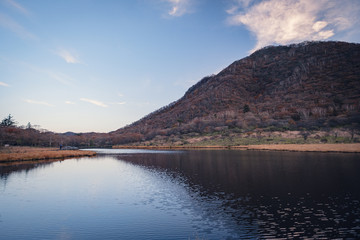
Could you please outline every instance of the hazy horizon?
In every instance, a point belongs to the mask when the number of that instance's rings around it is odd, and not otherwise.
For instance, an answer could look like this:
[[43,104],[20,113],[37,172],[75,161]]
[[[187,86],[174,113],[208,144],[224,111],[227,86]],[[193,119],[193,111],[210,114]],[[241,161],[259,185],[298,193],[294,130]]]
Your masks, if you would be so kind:
[[228,0],[216,1],[194,0],[175,0],[95,1],[36,1],[0,0],[0,115],[2,119],[11,114],[20,125],[33,124],[53,132],[110,132],[136,121],[153,111],[181,98],[188,88],[206,76],[217,73],[233,62],[247,56],[253,51],[268,45],[280,45],[315,40],[330,40],[360,43],[360,2],[356,0],[337,1],[333,0],[314,1],[306,0]]

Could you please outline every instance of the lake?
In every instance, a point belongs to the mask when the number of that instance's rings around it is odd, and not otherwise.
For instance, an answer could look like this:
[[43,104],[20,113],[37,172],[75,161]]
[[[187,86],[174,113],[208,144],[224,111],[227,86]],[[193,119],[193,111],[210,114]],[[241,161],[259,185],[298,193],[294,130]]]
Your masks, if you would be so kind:
[[354,154],[219,150],[193,151],[165,151],[97,149],[98,156],[91,158],[80,158],[48,163],[26,164],[15,166],[0,166],[0,239],[231,239],[270,238],[360,238],[360,154]]

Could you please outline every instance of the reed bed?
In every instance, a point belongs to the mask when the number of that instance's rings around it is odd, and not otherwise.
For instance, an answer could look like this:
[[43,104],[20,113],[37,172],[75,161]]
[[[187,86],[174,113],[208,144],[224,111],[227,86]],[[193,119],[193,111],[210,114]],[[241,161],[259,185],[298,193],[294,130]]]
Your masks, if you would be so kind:
[[193,146],[191,145],[187,146],[168,145],[150,146],[138,145],[140,146],[134,145],[116,145],[111,148],[116,149],[138,149],[157,150],[164,150],[169,149],[173,150],[190,149],[228,149],[231,147],[227,146]]
[[70,158],[74,157],[93,156],[97,154],[91,151],[73,150],[60,150],[56,148],[44,148],[22,147],[4,147],[0,149],[0,162],[24,161],[41,160]]
[[254,145],[242,146],[242,147],[247,149],[248,150],[265,150],[286,151],[291,151],[312,152],[343,152],[360,153],[360,145],[359,143],[356,143],[352,144],[284,144],[262,145]]
[[212,149],[225,149],[248,150],[258,150],[281,151],[289,151],[312,152],[339,152],[360,153],[360,144],[356,143],[350,144],[351,143],[347,144],[274,144],[252,145],[248,145],[226,146],[197,146],[193,145],[181,146],[166,145],[154,146],[135,146],[129,145],[127,146],[123,145],[113,146],[113,148],[118,149],[157,149],[161,150],[166,149],[178,150],[182,149],[186,150],[197,149],[211,150]]

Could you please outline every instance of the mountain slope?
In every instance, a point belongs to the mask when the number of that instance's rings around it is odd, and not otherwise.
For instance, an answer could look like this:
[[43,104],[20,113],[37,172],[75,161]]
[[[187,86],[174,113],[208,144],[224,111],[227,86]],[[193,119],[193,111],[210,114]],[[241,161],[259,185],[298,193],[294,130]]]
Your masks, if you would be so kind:
[[315,128],[347,126],[359,128],[360,119],[360,44],[340,42],[307,42],[287,46],[267,47],[258,51],[247,57],[233,63],[218,74],[204,78],[189,89],[181,99],[150,114],[137,122],[113,132],[115,134],[138,134],[138,138],[150,139],[159,134],[161,135],[180,134],[194,131],[199,132],[207,132],[226,127],[239,129],[278,127],[293,129],[304,128],[308,129]]

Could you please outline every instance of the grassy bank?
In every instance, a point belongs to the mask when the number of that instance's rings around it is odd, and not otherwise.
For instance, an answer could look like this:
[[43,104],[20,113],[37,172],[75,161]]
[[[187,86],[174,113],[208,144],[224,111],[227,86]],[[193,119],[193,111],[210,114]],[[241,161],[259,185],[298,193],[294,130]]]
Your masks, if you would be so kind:
[[347,129],[342,129],[338,128],[325,131],[267,131],[264,129],[255,129],[251,131],[233,130],[226,129],[220,132],[202,133],[191,133],[179,135],[172,135],[168,136],[158,135],[152,139],[147,141],[135,142],[126,146],[115,146],[115,148],[132,148],[155,149],[217,149],[268,150],[308,151],[337,152],[360,152],[360,136],[357,132],[353,132]]
[[150,145],[117,145],[112,147],[114,149],[143,149],[156,150],[163,149],[161,150],[179,149],[177,150],[186,149],[229,149],[233,147],[228,146],[214,146],[194,145],[157,145],[159,146],[154,145],[148,146]]
[[172,145],[150,146],[140,146],[129,145],[113,146],[113,148],[120,149],[167,149],[171,150],[202,149],[206,150],[215,149],[225,149],[248,150],[259,150],[282,151],[291,151],[314,152],[339,152],[360,153],[360,143],[355,143],[353,144],[271,144],[263,145],[265,144],[257,145],[248,145],[226,146],[206,146],[202,145],[194,146],[196,145],[180,146]]
[[292,151],[313,152],[343,152],[360,153],[360,143],[357,143],[353,144],[286,144],[264,145],[253,145],[241,146],[247,150],[265,150],[286,151]]
[[70,158],[74,157],[93,156],[97,154],[91,151],[71,150],[61,150],[61,151],[56,148],[44,148],[22,147],[4,147],[0,149],[0,162],[5,162],[28,161],[38,160],[59,159]]

